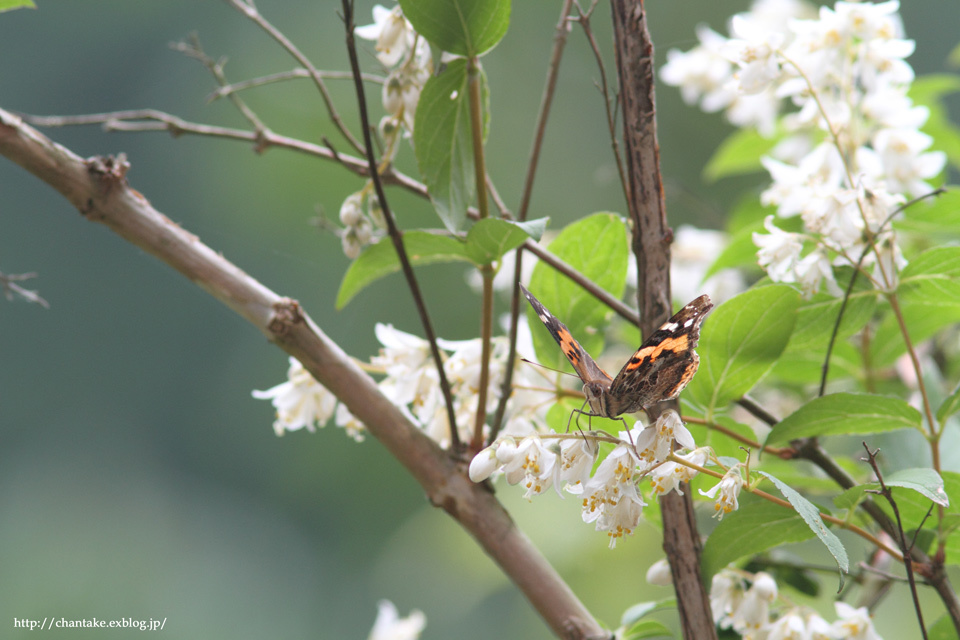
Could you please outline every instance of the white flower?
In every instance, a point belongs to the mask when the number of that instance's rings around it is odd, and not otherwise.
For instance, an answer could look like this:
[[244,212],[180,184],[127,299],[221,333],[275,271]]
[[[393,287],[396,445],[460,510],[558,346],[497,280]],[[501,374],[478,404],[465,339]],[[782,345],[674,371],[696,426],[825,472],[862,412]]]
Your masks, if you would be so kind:
[[[719,483],[707,491],[700,490],[700,494],[711,498],[717,497],[714,507],[715,511],[715,515],[718,519],[722,519],[724,515],[738,509],[738,496],[744,484],[744,481],[740,471],[740,465],[736,464],[729,469],[724,475]],[[719,496],[717,496],[719,490]]]
[[672,49],[667,52],[667,64],[661,69],[660,78],[669,85],[680,87],[683,100],[689,104],[695,103],[704,95],[704,102],[712,102],[715,110],[725,107],[730,101],[717,100],[718,94],[728,94],[731,100],[734,96],[723,89],[732,76],[733,66],[721,51],[727,39],[705,26],[698,26],[697,35],[701,44],[687,53]]
[[564,490],[572,494],[581,494],[585,485],[589,478],[599,450],[597,443],[582,437],[575,437],[561,441],[559,463],[556,468],[558,473],[556,483],[564,482]]
[[653,563],[648,570],[646,574],[646,580],[649,584],[659,586],[669,586],[672,582],[672,575],[669,562],[664,558]]
[[732,571],[724,569],[713,576],[711,583],[710,595],[711,609],[714,621],[721,628],[729,628],[732,624],[732,615],[739,607],[744,595],[744,585],[742,579]]
[[338,427],[344,428],[347,434],[357,442],[361,442],[365,439],[366,433],[366,426],[351,413],[344,403],[342,403],[337,406],[335,417],[335,422]]
[[877,132],[873,139],[873,145],[882,160],[887,189],[895,193],[904,193],[916,196],[928,194],[933,188],[925,181],[937,176],[943,169],[946,163],[946,154],[941,151],[923,153],[934,142],[931,137],[915,129],[894,129],[886,128]]
[[844,294],[835,279],[830,262],[825,252],[820,249],[816,249],[802,259],[796,268],[797,278],[805,298],[809,299],[820,290],[821,284],[825,285],[829,293],[835,297],[840,297]]
[[288,431],[295,431],[306,427],[311,432],[315,430],[315,425],[324,426],[333,414],[337,404],[337,398],[328,390],[315,380],[296,358],[290,357],[290,364],[287,375],[287,381],[264,391],[254,390],[252,396],[258,399],[270,399],[276,410],[277,419],[274,423],[274,429],[278,437]]
[[[529,500],[532,496],[541,494],[552,485],[555,465],[557,461],[557,454],[547,449],[538,436],[534,435],[524,439],[511,454],[510,460],[503,465],[503,470],[507,481],[511,484],[523,483],[527,490],[524,496]],[[498,447],[498,456],[502,453]]]
[[747,632],[757,631],[769,624],[769,607],[776,599],[778,590],[774,578],[765,572],[757,572],[754,577],[751,587],[747,590],[731,618],[733,628],[743,635]]
[[405,618],[400,618],[395,605],[387,600],[383,600],[378,603],[378,614],[373,628],[368,636],[368,640],[414,640],[418,639],[426,624],[425,614],[418,610],[414,610]]
[[833,623],[832,628],[836,638],[844,640],[883,640],[875,630],[866,607],[855,608],[845,602],[835,602],[835,607],[837,614],[840,619]]
[[[681,484],[690,481],[699,473],[697,470],[679,463],[670,461],[660,465],[649,473],[652,488],[658,496],[674,491],[682,495]],[[688,462],[702,467],[706,461],[709,449],[703,447],[678,457]]]
[[369,40],[376,40],[377,57],[384,66],[391,67],[398,64],[413,44],[415,36],[412,26],[405,18],[399,5],[390,10],[380,5],[375,5],[373,9],[374,24],[355,27],[355,33],[358,37]]
[[491,476],[500,466],[500,462],[497,457],[497,453],[498,443],[494,443],[477,453],[469,465],[469,477],[474,482],[481,482]]
[[[610,539],[610,548],[615,547],[617,540],[625,535],[630,535],[638,524],[645,504],[638,492],[635,479],[637,460],[634,456],[633,448],[627,444],[620,444],[600,464],[593,476],[583,487],[582,518],[587,523],[596,522],[596,531],[606,531]],[[627,442],[627,432],[620,432],[620,439]]]
[[810,636],[807,630],[806,622],[803,615],[798,609],[795,608],[790,610],[775,621],[770,627],[766,640],[808,640]]
[[802,246],[799,235],[794,233],[786,232],[775,226],[772,215],[765,218],[764,225],[768,232],[767,234],[753,233],[753,242],[760,248],[757,253],[759,265],[765,269],[773,282],[794,282],[796,278],[795,272],[799,259]]

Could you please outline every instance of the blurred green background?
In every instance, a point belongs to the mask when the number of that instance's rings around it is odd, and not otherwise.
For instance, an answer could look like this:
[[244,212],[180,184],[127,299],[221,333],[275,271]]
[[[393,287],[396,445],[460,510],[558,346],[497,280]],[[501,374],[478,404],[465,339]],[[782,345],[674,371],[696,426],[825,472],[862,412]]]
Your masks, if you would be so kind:
[[[283,381],[288,359],[256,331],[172,270],[82,217],[47,186],[5,160],[0,160],[0,272],[39,272],[26,286],[38,290],[52,308],[0,300],[0,636],[20,638],[30,634],[13,628],[13,618],[166,618],[166,638],[366,638],[381,598],[393,599],[403,615],[417,607],[427,614],[426,638],[548,637],[539,617],[457,525],[427,504],[419,488],[373,439],[359,446],[337,429],[274,436],[272,406],[249,395]],[[308,224],[319,210],[334,218],[343,199],[363,183],[335,165],[276,149],[259,156],[242,143],[154,133],[118,134],[87,127],[46,130],[51,137],[82,156],[125,152],[132,166],[128,179],[154,206],[277,292],[297,298],[325,331],[351,354],[365,359],[378,350],[372,327],[380,321],[420,334],[419,323],[399,276],[380,281],[339,312],[332,305],[347,263],[337,239]],[[151,107],[191,120],[240,127],[245,124],[227,102],[204,103],[214,84],[204,67],[167,47],[195,31],[211,57],[228,56],[227,75],[232,81],[289,69],[295,65],[270,39],[224,2],[185,0],[38,1],[39,10],[0,14],[0,108],[37,114],[71,114]],[[595,82],[598,68],[579,28],[569,38],[530,217],[551,216],[554,229],[590,211],[624,211]],[[645,569],[661,556],[659,533],[649,524],[610,552],[606,538],[580,522],[577,501],[547,496],[527,505],[513,488],[499,490],[515,517],[594,613],[613,627],[627,605],[669,594],[644,582]],[[508,36],[484,61],[493,95],[488,167],[505,201],[516,209],[559,7],[557,2],[516,2]],[[726,206],[757,176],[702,186],[699,171],[729,127],[682,104],[675,88],[658,87],[660,143],[671,223],[721,228]],[[260,1],[258,7],[323,69],[347,69],[338,2]],[[345,151],[310,83],[298,81],[245,92],[244,97],[275,132],[314,141],[325,135]],[[459,267],[429,267],[419,271],[439,334],[452,340],[476,336],[478,302]],[[908,34],[919,42],[912,63],[919,74],[940,71],[958,36],[960,12],[954,3],[910,2],[902,10]],[[694,46],[694,26],[703,21],[724,32],[725,18],[747,2],[647,2],[659,66],[668,48]],[[394,189],[389,194],[403,227],[437,226],[427,203]],[[608,8],[599,4],[592,24],[614,73]],[[353,86],[332,80],[329,87],[348,122],[355,124]],[[369,23],[373,2],[359,2],[357,23]],[[364,68],[377,71],[371,43],[364,43]],[[400,167],[413,173],[412,151],[405,147]],[[72,638],[101,637],[103,633],[71,631]]]

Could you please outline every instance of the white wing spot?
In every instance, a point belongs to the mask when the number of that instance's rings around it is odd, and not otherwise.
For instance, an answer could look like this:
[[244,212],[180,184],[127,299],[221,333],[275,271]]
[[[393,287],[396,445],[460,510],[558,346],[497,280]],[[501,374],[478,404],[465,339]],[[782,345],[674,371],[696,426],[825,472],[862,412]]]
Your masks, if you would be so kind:
[[664,324],[661,328],[663,330],[671,332],[675,331],[678,327],[678,324],[674,322],[669,322]]

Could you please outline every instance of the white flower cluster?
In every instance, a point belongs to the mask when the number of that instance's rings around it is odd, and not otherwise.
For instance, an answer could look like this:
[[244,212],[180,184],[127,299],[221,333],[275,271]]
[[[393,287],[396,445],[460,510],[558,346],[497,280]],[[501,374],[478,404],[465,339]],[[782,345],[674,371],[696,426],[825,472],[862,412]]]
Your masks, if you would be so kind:
[[875,266],[872,278],[879,288],[895,287],[897,270],[905,264],[887,220],[909,196],[921,196],[932,190],[927,181],[939,175],[947,162],[945,153],[928,151],[933,139],[919,131],[929,116],[927,108],[915,106],[907,94],[915,73],[905,59],[914,51],[914,42],[904,39],[896,1],[878,3],[837,2],[833,8],[821,7],[818,13],[802,0],[757,0],[750,11],[731,18],[729,39],[703,26],[698,31],[700,45],[688,52],[670,51],[661,77],[669,84],[679,86],[686,102],[699,102],[706,111],[725,110],[729,120],[740,127],[755,127],[766,136],[782,131],[786,136],[763,162],[774,183],[762,194],[763,204],[775,206],[781,218],[801,217],[803,233],[783,231],[769,218],[764,222],[768,233],[754,235],[760,264],[774,281],[798,283],[808,296],[824,287],[836,296],[841,292],[832,273],[835,266],[856,265],[861,253],[869,246],[866,264]]
[[[771,607],[777,599],[778,591],[774,578],[765,572],[759,572],[750,576],[731,569],[725,569],[716,574],[712,580],[710,598],[714,621],[722,629],[732,629],[746,639],[785,640],[809,639],[814,640],[883,640],[874,628],[868,611],[865,607],[857,608],[842,602],[836,602],[835,607],[838,619],[831,624],[814,611],[793,606],[775,615],[771,615]],[[657,578],[663,574],[663,570],[651,568],[650,574]]]
[[433,62],[430,48],[425,39],[419,36],[404,16],[399,5],[390,10],[378,4],[373,9],[374,24],[355,28],[356,36],[376,42],[377,58],[390,72],[383,86],[382,102],[387,115],[381,120],[379,128],[387,147],[386,159],[392,159],[396,151],[396,144],[402,131],[408,136],[413,130],[416,109],[423,86],[433,73]]
[[[380,390],[430,437],[445,448],[451,443],[450,426],[437,371],[427,340],[378,323],[374,332],[383,346],[379,355],[371,358],[371,368],[384,373],[385,377],[378,383]],[[265,391],[253,391],[254,398],[271,400],[278,414],[273,427],[278,435],[304,428],[314,432],[316,426],[324,426],[331,418],[358,442],[364,438],[365,427],[333,394],[314,379],[295,358],[291,358],[287,381]],[[458,342],[439,340],[439,345],[444,352],[444,371],[450,384],[460,439],[465,442],[471,439],[477,411],[480,369],[481,344],[479,339]],[[544,414],[554,395],[553,390],[539,388],[529,366],[517,366],[513,377],[515,390],[508,401],[502,433],[520,437],[545,429]],[[487,414],[495,412],[500,396],[500,384],[505,370],[508,348],[506,338],[494,338],[489,372],[490,384],[487,395]]]
[[[593,469],[599,453],[599,443],[614,440],[605,434],[534,435],[521,439],[505,435],[477,454],[471,463],[469,473],[472,481],[479,482],[501,472],[509,484],[522,484],[526,489],[525,497],[529,499],[553,487],[560,496],[562,490],[581,497],[583,522],[595,523],[596,530],[606,532],[612,549],[623,535],[631,535],[639,522],[646,503],[637,485],[644,476],[649,477],[654,495],[658,496],[674,490],[681,494],[680,483],[691,479],[698,472],[688,464],[702,466],[710,455],[707,448],[696,448],[693,438],[675,411],[665,411],[653,425],[646,426],[638,422],[630,432],[620,432],[613,450]],[[682,449],[691,449],[689,453],[677,456],[687,464],[667,460],[675,440]]]
[[[386,114],[380,121],[379,130],[385,146],[382,158],[384,165],[395,158],[402,137],[409,137],[413,130],[415,113],[422,88],[433,72],[433,63],[429,44],[415,32],[404,16],[399,5],[391,10],[377,4],[373,9],[374,23],[355,28],[357,37],[375,41],[378,60],[390,71],[383,85],[382,100]],[[368,181],[363,188],[347,197],[340,208],[339,218],[343,228],[339,233],[344,253],[351,260],[356,259],[363,248],[381,237],[386,226],[379,200],[373,192],[373,183]]]

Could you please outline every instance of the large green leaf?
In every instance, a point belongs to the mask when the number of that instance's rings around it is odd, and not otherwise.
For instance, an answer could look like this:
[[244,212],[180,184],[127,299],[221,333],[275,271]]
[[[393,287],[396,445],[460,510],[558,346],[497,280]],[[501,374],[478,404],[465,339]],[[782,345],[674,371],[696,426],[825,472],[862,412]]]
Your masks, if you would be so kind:
[[511,5],[509,0],[399,0],[404,14],[414,27],[416,31],[441,50],[457,55],[468,57],[478,56],[492,49],[504,36],[509,25]]
[[[617,298],[624,293],[628,256],[628,234],[623,220],[616,214],[604,212],[591,215],[567,226],[549,245],[549,251]],[[528,288],[534,296],[568,327],[573,335],[588,352],[597,358],[603,346],[603,331],[609,312],[598,300],[580,286],[541,261],[534,268]],[[532,308],[528,308],[528,320],[531,326],[536,354],[539,361],[547,366],[569,370],[569,365],[554,340],[545,329]]]
[[843,392],[827,395],[813,399],[774,426],[767,438],[766,444],[771,445],[783,444],[797,438],[830,435],[877,433],[905,428],[920,428],[922,414],[902,399],[872,394]]
[[821,541],[836,560],[840,574],[840,589],[842,589],[844,580],[844,574],[849,571],[849,561],[845,548],[839,538],[828,529],[822,519],[818,508],[796,491],[771,474],[761,471],[759,473],[774,483],[783,496],[787,499],[810,529]]
[[[337,296],[336,307],[340,310],[363,288],[380,278],[400,270],[400,263],[395,249],[389,237],[383,237],[375,244],[368,247],[351,265],[344,277]],[[421,231],[411,231],[403,235],[404,246],[412,264],[417,265],[456,261],[470,261],[464,243],[452,237]]]
[[499,219],[488,218],[479,221],[471,228],[467,235],[466,248],[467,253],[477,265],[488,264],[500,258],[508,251],[522,244],[528,237],[538,241],[546,227],[547,217],[527,222],[516,222]]
[[704,323],[698,352],[701,360],[700,369],[689,386],[687,398],[703,408],[708,416],[750,390],[772,367],[787,345],[796,321],[796,311],[800,301],[800,295],[788,285],[773,285],[749,290],[720,305]]
[[[819,293],[802,303],[797,312],[797,324],[787,349],[805,351],[814,349],[824,354],[830,338],[838,319],[843,300],[825,293]],[[837,341],[842,340],[861,330],[871,318],[876,307],[877,295],[864,277],[857,280],[860,284],[847,301],[837,334]]]
[[[912,260],[903,270],[897,292],[903,319],[913,344],[917,344],[931,336],[941,329],[960,321],[960,247],[947,246],[929,249]],[[899,322],[891,313],[878,326],[871,344],[871,359],[874,366],[881,367],[891,365],[906,349]]]
[[[414,144],[419,170],[424,179],[431,199],[444,225],[452,231],[460,231],[465,225],[467,209],[476,192],[473,146],[467,85],[468,77],[466,61],[461,59],[450,62],[441,74],[430,78],[423,88],[415,115]],[[488,113],[488,94],[485,75],[481,71],[482,112]]]
[[707,539],[703,549],[702,563],[704,576],[712,576],[730,563],[748,555],[753,555],[781,545],[803,541],[812,537],[812,532],[796,512],[764,500],[757,500],[748,502],[744,501],[737,511],[726,516],[717,526]]

